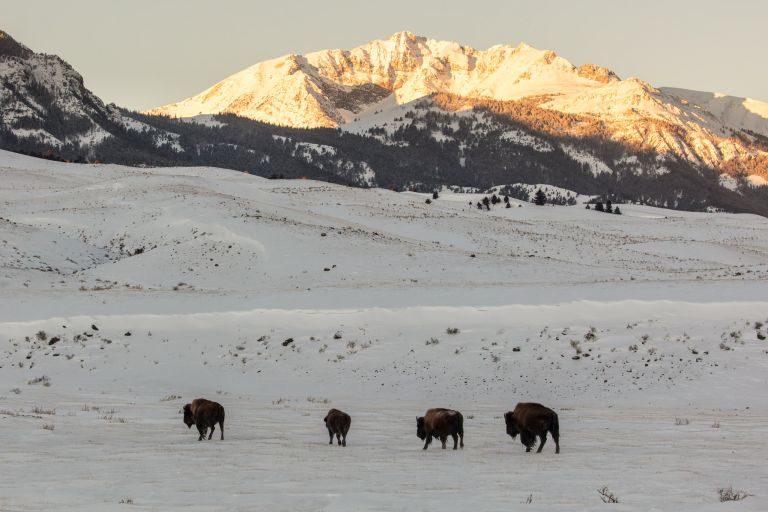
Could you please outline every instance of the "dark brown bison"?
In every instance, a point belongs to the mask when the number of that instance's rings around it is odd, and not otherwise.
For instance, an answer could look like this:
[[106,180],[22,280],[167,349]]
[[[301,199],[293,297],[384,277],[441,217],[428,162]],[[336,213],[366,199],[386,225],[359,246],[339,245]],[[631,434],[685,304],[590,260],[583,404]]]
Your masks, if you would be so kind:
[[460,447],[464,448],[463,437],[464,433],[463,428],[463,417],[460,412],[453,410],[441,408],[428,409],[424,417],[417,417],[417,437],[425,441],[424,450],[426,450],[431,442],[433,437],[441,440],[442,448],[445,449],[448,436],[452,436],[454,443],[453,450],[456,450],[460,439]]
[[329,444],[333,444],[333,438],[336,434],[338,445],[342,446],[346,446],[346,436],[349,430],[351,423],[351,417],[342,411],[334,408],[331,408],[324,419],[324,421],[330,437]]
[[221,440],[224,440],[224,423],[225,415],[224,408],[218,403],[201,398],[197,398],[190,403],[185,405],[183,409],[184,413],[184,422],[190,429],[192,425],[196,425],[200,435],[198,440],[203,440],[209,427],[210,427],[210,432],[207,439],[211,440],[215,428],[215,424],[219,423],[221,434]]
[[545,444],[547,432],[550,432],[555,443],[556,448],[555,453],[560,453],[559,440],[559,424],[557,414],[552,410],[538,403],[518,403],[514,410],[504,414],[507,433],[514,439],[519,433],[522,444],[526,447],[526,452],[530,452],[536,441],[536,435],[541,439],[537,453],[541,452]]

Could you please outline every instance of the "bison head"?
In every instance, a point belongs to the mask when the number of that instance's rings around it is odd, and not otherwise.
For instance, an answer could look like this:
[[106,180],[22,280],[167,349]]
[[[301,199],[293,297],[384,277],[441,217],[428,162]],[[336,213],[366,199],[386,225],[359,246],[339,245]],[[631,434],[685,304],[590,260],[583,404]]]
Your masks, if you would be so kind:
[[423,441],[426,437],[426,432],[424,424],[424,417],[417,417],[417,437]]
[[195,424],[194,418],[192,413],[191,404],[187,404],[183,407],[184,417],[184,423],[190,428],[192,427],[191,426]]
[[508,412],[504,414],[506,426],[506,431],[508,435],[510,435],[513,439],[520,433],[515,420],[514,416],[512,412]]

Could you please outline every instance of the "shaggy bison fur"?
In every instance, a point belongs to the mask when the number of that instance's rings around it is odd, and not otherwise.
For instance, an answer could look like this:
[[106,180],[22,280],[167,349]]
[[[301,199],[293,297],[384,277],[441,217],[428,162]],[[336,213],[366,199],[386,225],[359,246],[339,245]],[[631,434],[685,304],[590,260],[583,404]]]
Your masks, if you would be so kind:
[[537,435],[541,439],[537,453],[540,453],[545,445],[547,432],[550,432],[555,443],[556,448],[555,453],[560,453],[559,440],[559,424],[557,414],[552,410],[538,403],[518,403],[514,410],[504,414],[507,433],[514,439],[519,433],[521,442],[526,448],[526,452],[530,452],[535,444]]
[[427,449],[433,438],[440,439],[443,449],[446,449],[446,441],[449,436],[453,437],[454,445],[453,449],[456,450],[460,439],[460,447],[464,448],[463,437],[464,433],[463,428],[463,417],[460,412],[453,410],[441,408],[434,408],[428,410],[423,417],[417,417],[417,437],[425,441],[424,450]]
[[224,424],[225,414],[223,406],[216,402],[201,398],[197,398],[190,403],[185,405],[183,409],[184,413],[184,422],[190,429],[192,425],[196,425],[200,435],[199,441],[203,440],[209,427],[210,427],[210,432],[207,439],[211,440],[215,428],[215,424],[219,423],[221,434],[221,440],[224,440]]
[[327,429],[330,437],[329,444],[333,445],[333,439],[335,434],[339,446],[346,446],[346,436],[349,430],[351,423],[351,417],[347,414],[337,409],[334,408],[329,410],[324,420]]

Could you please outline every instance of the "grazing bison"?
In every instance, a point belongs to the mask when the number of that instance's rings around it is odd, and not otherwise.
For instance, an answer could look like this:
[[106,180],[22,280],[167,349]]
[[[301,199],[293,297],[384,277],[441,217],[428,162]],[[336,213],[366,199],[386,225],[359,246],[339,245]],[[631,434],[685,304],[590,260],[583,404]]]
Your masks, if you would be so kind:
[[218,403],[201,398],[193,400],[191,404],[186,404],[183,409],[184,413],[184,422],[190,429],[192,425],[196,425],[200,435],[198,440],[203,440],[209,427],[210,427],[210,432],[207,439],[211,440],[215,428],[215,424],[219,423],[221,434],[221,440],[224,440],[224,427],[223,427],[225,416],[224,408]]
[[417,437],[426,441],[423,449],[426,450],[431,442],[433,437],[441,440],[442,448],[446,450],[446,443],[448,436],[452,436],[454,443],[453,450],[456,450],[460,438],[460,447],[464,448],[463,437],[464,433],[463,428],[463,417],[460,412],[453,410],[441,408],[428,409],[424,417],[417,417]]
[[342,411],[334,408],[331,408],[324,419],[324,421],[330,437],[329,444],[333,445],[333,438],[336,434],[338,445],[342,446],[346,446],[346,436],[349,430],[351,423],[351,417]]
[[541,441],[537,453],[541,452],[545,444],[547,432],[550,432],[555,443],[556,448],[555,453],[560,453],[559,440],[559,424],[557,414],[552,410],[538,403],[518,403],[514,410],[504,414],[507,433],[514,439],[519,433],[522,444],[526,447],[526,452],[530,452],[536,441],[536,436],[540,437]]

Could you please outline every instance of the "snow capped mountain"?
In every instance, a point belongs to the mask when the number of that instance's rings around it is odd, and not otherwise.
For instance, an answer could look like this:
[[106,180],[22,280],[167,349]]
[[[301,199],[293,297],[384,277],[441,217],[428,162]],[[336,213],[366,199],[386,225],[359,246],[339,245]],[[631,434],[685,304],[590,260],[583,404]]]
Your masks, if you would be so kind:
[[467,97],[487,97],[503,100],[512,100],[534,95],[561,94],[565,91],[577,92],[614,82],[619,79],[608,70],[592,65],[577,68],[552,52],[538,50],[524,44],[515,47],[501,45],[482,51],[456,43],[429,39],[406,32],[400,32],[385,40],[376,40],[351,50],[325,50],[303,56],[289,55],[257,64],[222,81],[198,95],[180,102],[152,109],[150,113],[181,117],[203,114],[232,113],[260,121],[299,127],[322,127],[337,126],[351,121],[357,114],[391,95],[401,105],[433,93],[446,92]]
[[[362,121],[371,114],[394,104],[402,105],[435,93],[449,94],[468,99],[514,101],[535,99],[537,106],[557,112],[582,116],[582,123],[599,124],[601,135],[631,145],[684,159],[694,164],[714,167],[731,160],[765,159],[768,154],[752,146],[757,137],[768,136],[768,103],[670,88],[658,89],[637,78],[620,79],[610,70],[591,64],[576,66],[551,51],[539,50],[522,43],[518,46],[498,45],[483,51],[451,42],[434,40],[399,31],[387,40],[376,40],[350,50],[325,50],[302,56],[290,55],[257,64],[222,81],[200,94],[177,103],[152,109],[150,113],[178,117],[189,117],[202,114],[231,113],[268,123],[298,127],[335,127]],[[583,135],[583,127],[568,129],[570,135]]]

